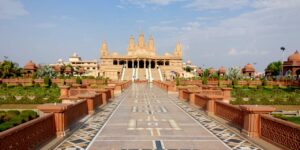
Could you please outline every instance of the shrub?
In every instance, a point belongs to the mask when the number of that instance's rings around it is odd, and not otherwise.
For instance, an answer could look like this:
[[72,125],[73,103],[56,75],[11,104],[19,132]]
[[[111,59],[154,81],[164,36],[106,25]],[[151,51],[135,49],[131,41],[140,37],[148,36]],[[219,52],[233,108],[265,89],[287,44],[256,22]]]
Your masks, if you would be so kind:
[[49,87],[51,84],[51,80],[47,75],[44,79],[44,82],[45,86]]
[[78,84],[82,84],[82,79],[80,77],[76,77],[76,83]]
[[1,124],[0,125],[0,132],[8,129],[14,126],[11,122],[5,122]]

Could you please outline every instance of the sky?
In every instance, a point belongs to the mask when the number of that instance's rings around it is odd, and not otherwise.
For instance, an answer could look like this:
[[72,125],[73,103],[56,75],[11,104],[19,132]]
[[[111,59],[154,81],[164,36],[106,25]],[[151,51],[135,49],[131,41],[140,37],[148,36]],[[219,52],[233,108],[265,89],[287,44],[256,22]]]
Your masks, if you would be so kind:
[[140,32],[144,33],[147,41],[150,34],[153,36],[157,53],[161,55],[167,52],[172,53],[177,41],[181,42],[183,49],[184,61],[191,60],[193,64],[204,68],[213,67],[217,69],[222,66],[229,67],[242,66],[251,62],[258,71],[263,71],[270,62],[281,60],[283,56],[280,47],[284,46],[286,50],[284,56],[284,60],[296,50],[300,48],[300,0],[173,0],[67,0],[0,0],[0,61],[6,56],[22,66],[30,60],[42,64],[56,63],[59,58],[66,60],[75,52],[86,60],[99,60],[100,54],[99,49],[103,40],[107,42],[110,53],[115,52],[126,54],[130,34],[134,36],[136,41]]

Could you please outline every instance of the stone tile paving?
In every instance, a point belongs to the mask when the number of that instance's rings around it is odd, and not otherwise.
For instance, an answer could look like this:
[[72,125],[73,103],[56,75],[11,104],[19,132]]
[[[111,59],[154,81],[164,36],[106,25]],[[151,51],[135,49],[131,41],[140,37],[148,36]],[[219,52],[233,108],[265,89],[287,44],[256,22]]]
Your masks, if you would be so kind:
[[222,149],[247,150],[259,150],[260,148],[254,144],[248,141],[218,122],[207,116],[200,110],[190,107],[187,103],[180,101],[174,96],[170,95],[158,88],[143,84],[133,84],[130,88],[123,93],[101,111],[92,116],[83,126],[62,143],[56,149],[117,149],[155,149],[159,150],[164,149]]
[[86,149],[89,144],[103,126],[109,117],[121,101],[122,100],[126,98],[127,92],[123,92],[119,97],[115,98],[111,101],[105,106],[98,111],[90,118],[76,131],[70,136],[64,140],[61,144],[58,145],[55,149],[59,150],[72,149],[77,150],[82,149]]

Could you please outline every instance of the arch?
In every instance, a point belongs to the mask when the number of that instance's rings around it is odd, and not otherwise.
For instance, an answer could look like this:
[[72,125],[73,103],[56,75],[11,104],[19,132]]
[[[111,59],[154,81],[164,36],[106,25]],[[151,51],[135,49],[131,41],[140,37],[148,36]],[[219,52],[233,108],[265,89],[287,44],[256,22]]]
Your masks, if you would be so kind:
[[139,68],[144,68],[144,60],[140,60],[139,63]]
[[137,66],[138,62],[137,59],[136,61],[135,59],[133,67],[135,68],[139,67]]
[[152,60],[151,63],[151,67],[152,69],[155,68],[155,61]]
[[161,60],[160,59],[157,63],[157,65],[162,66],[164,65],[163,61]]
[[117,60],[113,60],[113,65],[118,65],[118,61]]
[[165,61],[165,66],[169,66],[170,64],[170,62],[169,61]]
[[133,68],[133,63],[130,59],[130,61],[128,61],[128,68]]
[[119,65],[123,65],[127,63],[123,60],[120,60],[119,63]]

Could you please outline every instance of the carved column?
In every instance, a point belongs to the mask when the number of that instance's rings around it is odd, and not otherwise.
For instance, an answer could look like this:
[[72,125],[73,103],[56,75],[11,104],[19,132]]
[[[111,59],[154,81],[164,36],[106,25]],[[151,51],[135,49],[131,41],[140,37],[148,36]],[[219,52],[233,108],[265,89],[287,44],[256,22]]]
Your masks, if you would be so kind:
[[146,59],[144,59],[144,68],[146,68]]
[[137,68],[139,68],[139,59],[137,59]]

